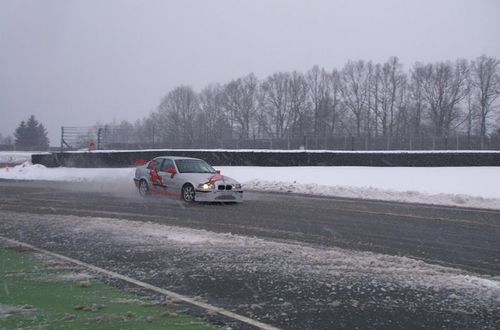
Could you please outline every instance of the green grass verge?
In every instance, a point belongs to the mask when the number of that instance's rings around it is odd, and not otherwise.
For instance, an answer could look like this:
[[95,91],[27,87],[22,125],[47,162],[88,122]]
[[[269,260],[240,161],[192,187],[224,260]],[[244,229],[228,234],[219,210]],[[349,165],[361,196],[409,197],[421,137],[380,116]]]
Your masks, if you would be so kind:
[[34,259],[30,255],[9,249],[0,249],[0,329],[164,329],[215,329],[215,327],[188,315],[177,313],[163,305],[151,303],[140,299],[136,296],[105,284],[96,280],[71,280],[64,277],[71,274],[68,270],[52,267]]

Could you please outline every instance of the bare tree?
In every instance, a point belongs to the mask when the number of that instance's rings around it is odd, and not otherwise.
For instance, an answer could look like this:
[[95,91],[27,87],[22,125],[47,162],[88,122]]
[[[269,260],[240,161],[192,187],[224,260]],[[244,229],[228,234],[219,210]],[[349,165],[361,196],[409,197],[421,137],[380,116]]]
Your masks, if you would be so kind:
[[410,103],[411,95],[409,92],[409,84],[405,74],[403,78],[396,94],[397,98],[395,104],[396,111],[395,112],[394,130],[393,134],[395,138],[401,142],[406,140],[412,141],[411,132],[411,110]]
[[128,144],[136,142],[136,138],[134,135],[134,126],[127,121],[124,120],[119,123],[114,122],[110,125],[105,127],[105,137],[108,143],[117,144]]
[[348,62],[343,68],[341,76],[341,86],[340,90],[343,100],[343,102],[348,110],[353,114],[355,122],[356,135],[361,137],[361,127],[365,111],[367,111],[367,102],[368,94],[366,90],[369,85],[369,79],[367,67],[364,61],[358,61],[356,62]]
[[338,125],[338,121],[342,115],[341,98],[341,75],[339,71],[333,70],[328,77],[328,86],[325,90],[327,93],[325,99],[325,106],[324,121],[328,126],[325,132],[325,138],[329,136],[333,136],[335,133],[335,129]]
[[254,74],[250,74],[244,77],[234,80],[224,86],[223,99],[222,103],[233,125],[236,124],[236,128],[240,139],[248,139],[250,136],[252,121],[254,121],[256,116],[258,81]]
[[260,102],[264,118],[264,122],[267,122],[268,133],[275,138],[279,139],[284,137],[289,128],[291,117],[291,106],[290,85],[291,75],[288,73],[276,73],[264,80],[261,85]]
[[315,66],[306,73],[306,79],[308,87],[308,92],[310,103],[312,107],[313,127],[313,135],[316,142],[320,134],[322,126],[324,127],[325,113],[327,110],[329,99],[330,75],[323,69],[321,69],[317,66]]
[[423,87],[424,97],[428,106],[430,119],[434,129],[435,136],[439,137],[448,135],[452,122],[458,118],[459,114],[458,104],[463,100],[466,95],[467,89],[465,88],[469,70],[468,63],[464,60],[458,60],[453,64],[449,62],[425,65],[422,69],[424,73]]
[[464,60],[426,64],[416,63],[407,74],[396,56],[381,64],[361,61],[349,62],[339,71],[334,69],[330,72],[316,65],[304,74],[296,71],[272,74],[260,83],[253,73],[223,85],[209,85],[198,94],[191,87],[182,86],[172,89],[163,99],[158,108],[145,119],[132,125],[117,125],[124,127],[120,131],[126,132],[121,141],[136,141],[173,146],[199,145],[208,147],[223,144],[223,140],[234,138],[247,139],[258,137],[278,139],[288,139],[288,143],[312,136],[318,148],[322,143],[326,148],[342,131],[354,137],[363,137],[367,148],[373,147],[372,141],[377,141],[376,137],[383,136],[388,149],[396,146],[396,140],[402,146],[409,141],[411,147],[418,138],[421,147],[425,147],[426,137],[447,137],[452,133],[466,132],[470,142],[474,134],[481,135],[481,147],[484,148],[487,133],[493,129],[495,115],[500,114],[495,106],[500,94],[500,68],[499,60],[482,55],[471,64]]
[[397,57],[392,57],[381,67],[381,91],[379,95],[380,99],[379,101],[381,105],[381,121],[382,135],[389,138],[394,136],[394,123],[396,115],[395,112],[397,99],[401,97],[401,88],[405,83],[406,77],[402,71],[402,67]]
[[368,84],[369,86],[367,100],[368,105],[367,118],[366,120],[368,121],[366,125],[368,129],[368,134],[377,137],[379,136],[379,128],[381,120],[380,102],[381,98],[381,73],[382,69],[380,64],[373,64],[369,61],[368,66],[369,76],[369,80]]
[[306,134],[308,119],[307,111],[309,107],[308,100],[308,88],[306,80],[303,74],[302,74],[295,71],[291,73],[289,85],[290,93],[290,134],[292,138],[302,137]]
[[479,106],[480,124],[481,149],[483,149],[487,130],[487,120],[491,110],[492,110],[492,105],[500,94],[500,84],[499,61],[494,58],[483,55],[472,62],[472,72],[471,79],[474,87],[474,92]]
[[160,105],[158,110],[160,117],[159,123],[160,129],[166,129],[164,136],[175,144],[173,145],[186,144],[191,145],[193,141],[198,133],[194,131],[194,120],[199,108],[198,107],[198,99],[196,94],[192,88],[188,86],[181,86],[174,89],[165,96]]
[[315,139],[317,138],[318,130],[318,126],[319,120],[318,120],[320,108],[321,99],[322,95],[321,76],[321,70],[319,66],[315,66],[306,73],[306,79],[308,87],[308,94],[312,107],[313,129],[313,134]]
[[200,110],[197,120],[197,129],[200,133],[201,136],[207,143],[212,140],[217,140],[220,145],[223,138],[231,138],[232,134],[227,115],[224,111],[223,106],[223,88],[219,85],[209,85],[202,90],[199,96]]
[[147,118],[139,119],[134,123],[134,129],[133,127],[135,140],[134,142],[139,143],[147,146],[154,147],[156,142],[158,142],[158,129],[157,125],[152,118],[152,113]]
[[422,125],[423,115],[426,109],[425,108],[424,89],[425,70],[424,66],[420,63],[416,63],[410,75],[409,89],[410,99],[410,104],[411,108],[410,117],[411,126],[410,133],[413,137],[422,137]]

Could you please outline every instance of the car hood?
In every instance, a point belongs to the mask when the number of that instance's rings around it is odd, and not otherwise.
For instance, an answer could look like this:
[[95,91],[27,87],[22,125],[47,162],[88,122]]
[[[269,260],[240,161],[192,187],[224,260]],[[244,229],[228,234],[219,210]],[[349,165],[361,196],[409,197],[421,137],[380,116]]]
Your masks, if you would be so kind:
[[182,177],[188,181],[189,181],[196,185],[204,183],[211,181],[215,184],[216,183],[222,182],[226,184],[235,184],[240,183],[230,177],[219,174],[207,173],[181,173]]

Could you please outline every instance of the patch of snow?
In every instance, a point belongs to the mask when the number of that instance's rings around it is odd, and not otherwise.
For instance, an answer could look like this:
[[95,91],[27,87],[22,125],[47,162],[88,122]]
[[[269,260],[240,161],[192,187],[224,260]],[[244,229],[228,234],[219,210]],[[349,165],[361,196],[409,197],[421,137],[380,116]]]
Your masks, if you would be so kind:
[[41,154],[41,152],[36,152],[14,151],[0,151],[0,164],[19,164],[31,160],[31,155],[34,154]]
[[28,319],[32,319],[35,317],[36,309],[29,305],[19,306],[3,304],[0,303],[0,320],[5,320],[9,317],[15,315],[21,315],[26,318]]
[[244,188],[250,190],[269,192],[277,192],[296,193],[323,196],[329,196],[378,200],[416,203],[442,205],[468,207],[492,209],[500,209],[500,198],[485,198],[478,196],[451,194],[442,193],[438,194],[429,194],[416,191],[402,191],[381,189],[372,187],[331,186],[321,185],[312,183],[308,184],[303,184],[284,182],[254,180],[245,183]]
[[48,168],[39,164],[32,164],[27,160],[26,162],[8,169],[4,168],[0,170],[0,179],[25,180],[65,181],[76,182],[109,182],[126,180],[131,182],[134,175],[135,168],[122,168],[118,169],[112,168],[67,168],[63,167],[55,168]]
[[[276,264],[285,267],[288,272],[305,272],[316,273],[315,269],[325,268],[328,274],[333,274],[346,271],[355,272],[359,275],[381,276],[396,279],[402,282],[411,280],[411,285],[428,288],[472,288],[490,290],[500,298],[500,282],[466,274],[462,271],[447,267],[428,264],[422,261],[406,257],[391,256],[377,253],[355,251],[338,248],[327,248],[269,241],[269,240],[226,233],[216,233],[204,230],[163,225],[150,222],[105,218],[79,218],[71,217],[71,231],[77,234],[98,234],[107,237],[118,244],[134,242],[142,245],[146,244],[156,250],[166,246],[175,245],[197,249],[199,253],[212,254],[223,254],[227,251],[236,251],[242,255],[241,259],[245,259],[244,255],[248,253],[264,257],[263,262]],[[246,265],[238,263],[239,268]]]
[[243,183],[245,189],[261,191],[301,193],[315,195],[345,197],[445,205],[483,208],[500,209],[500,167],[444,167],[428,168],[406,167],[243,167],[217,167],[223,174],[234,178]]
[[[258,273],[270,274],[277,273],[283,278],[293,280],[309,281],[331,287],[339,285],[350,290],[362,285],[364,290],[382,293],[388,290],[407,289],[427,292],[444,293],[451,301],[442,302],[446,305],[454,304],[462,308],[476,308],[473,306],[482,306],[495,309],[500,305],[500,282],[492,278],[486,278],[458,269],[431,264],[408,257],[394,256],[370,252],[356,251],[333,247],[324,247],[299,243],[288,243],[237,235],[144,222],[117,219],[43,215],[44,226],[53,231],[63,231],[77,237],[88,237],[99,241],[104,240],[124,251],[141,251],[145,249],[159,252],[171,249],[180,250],[186,260],[197,260],[188,271],[191,273],[243,273],[248,275]],[[175,272],[181,271],[172,264],[172,268],[163,270]],[[459,300],[453,298],[453,294],[459,296]],[[13,218],[19,217],[13,214]]]
[[118,298],[110,301],[111,303],[128,304],[136,304],[143,303],[143,301],[137,298]]
[[92,275],[84,273],[67,273],[65,274],[53,274],[37,279],[46,282],[74,282],[87,280],[95,278]]

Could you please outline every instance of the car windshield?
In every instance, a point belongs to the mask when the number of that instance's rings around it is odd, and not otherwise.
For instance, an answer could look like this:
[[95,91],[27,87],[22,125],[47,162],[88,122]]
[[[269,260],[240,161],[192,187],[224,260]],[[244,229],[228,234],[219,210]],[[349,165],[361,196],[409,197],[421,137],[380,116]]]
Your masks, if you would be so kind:
[[205,161],[197,159],[179,159],[175,161],[179,172],[182,173],[215,173],[215,169],[214,169],[208,164]]

